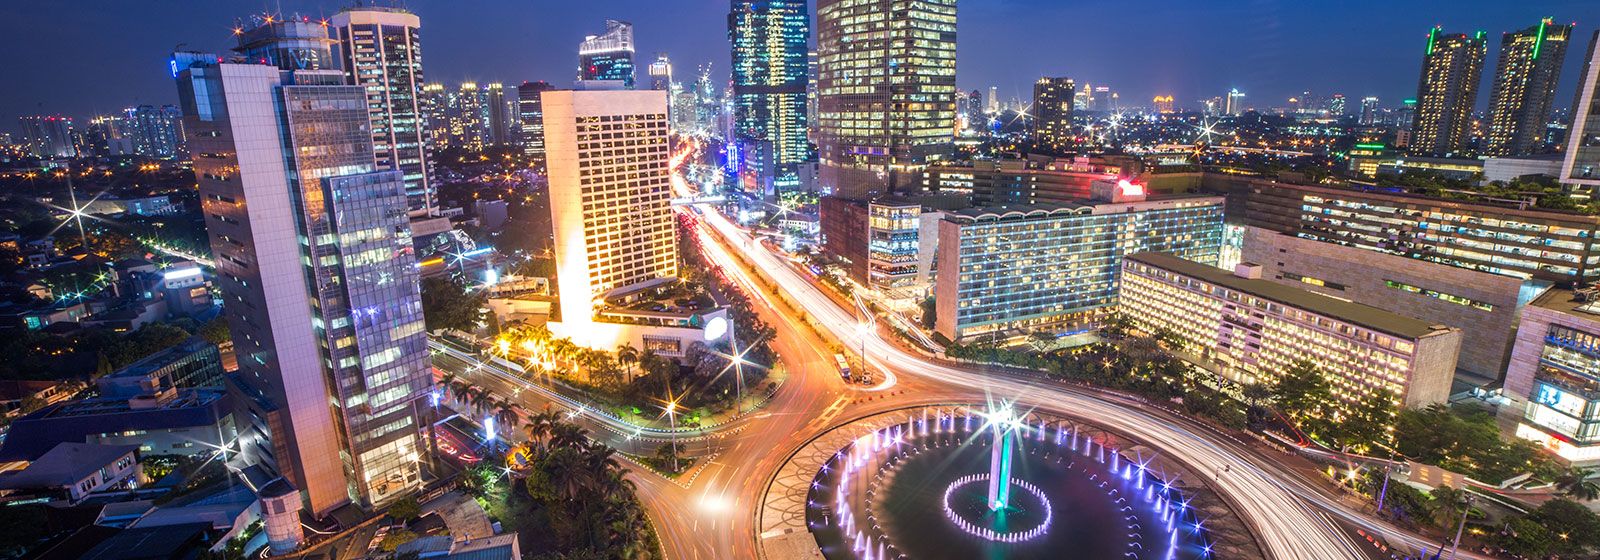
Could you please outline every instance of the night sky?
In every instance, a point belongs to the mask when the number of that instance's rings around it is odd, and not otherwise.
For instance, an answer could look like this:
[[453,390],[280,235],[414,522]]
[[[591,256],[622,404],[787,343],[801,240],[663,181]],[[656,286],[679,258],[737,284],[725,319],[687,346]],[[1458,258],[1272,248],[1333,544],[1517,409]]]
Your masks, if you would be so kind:
[[[1111,86],[1129,103],[1145,103],[1155,93],[1172,93],[1184,107],[1237,86],[1255,106],[1282,106],[1287,97],[1308,89],[1316,94],[1344,93],[1352,101],[1375,94],[1388,106],[1414,94],[1427,28],[1441,23],[1448,32],[1487,30],[1492,40],[1486,70],[1492,73],[1500,33],[1533,25],[1543,16],[1578,24],[1555,106],[1569,106],[1588,41],[1600,19],[1600,0],[963,0],[960,7],[958,80],[965,90],[999,86],[1002,98],[1027,97],[1033,80],[1048,73]],[[187,49],[219,51],[231,46],[231,30],[236,18],[268,9],[317,17],[334,14],[345,0],[310,1],[90,0],[41,2],[14,0],[0,3],[0,131],[14,131],[20,114],[59,113],[79,117],[141,103],[175,103],[175,91],[164,64],[169,51],[182,42]],[[424,71],[431,82],[548,80],[559,85],[571,83],[577,44],[585,34],[600,32],[607,17],[634,21],[642,68],[656,52],[669,52],[680,75],[707,61],[724,77],[729,61],[725,24],[728,0],[413,0],[405,4],[423,18]],[[1486,79],[1479,100],[1489,97]]]

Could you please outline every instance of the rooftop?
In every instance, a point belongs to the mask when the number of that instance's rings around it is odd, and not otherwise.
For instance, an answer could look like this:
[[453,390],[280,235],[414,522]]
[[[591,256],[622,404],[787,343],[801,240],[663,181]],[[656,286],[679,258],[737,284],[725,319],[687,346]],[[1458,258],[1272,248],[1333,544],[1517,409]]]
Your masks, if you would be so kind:
[[[1055,216],[1084,215],[1099,213],[1120,213],[1123,209],[1134,206],[1166,203],[1189,200],[1200,201],[1206,199],[1215,199],[1220,206],[1222,197],[1216,195],[1183,193],[1167,195],[1153,194],[1144,200],[1133,202],[1111,202],[1092,200],[1085,200],[1061,203],[1019,204],[964,208],[946,212],[947,218],[964,221],[1042,218]],[[1112,212],[1097,212],[1096,209],[1103,207],[1118,209]]]
[[57,445],[23,470],[0,478],[0,489],[51,488],[74,484],[127,454],[136,452],[139,447],[135,445],[105,445],[65,442]]
[[1127,256],[1127,260],[1145,264],[1226,288],[1277,302],[1292,307],[1369,329],[1408,339],[1417,339],[1454,329],[1397,314],[1379,308],[1343,300],[1261,279],[1251,279],[1238,276],[1229,271],[1178,257],[1167,253],[1145,252]]

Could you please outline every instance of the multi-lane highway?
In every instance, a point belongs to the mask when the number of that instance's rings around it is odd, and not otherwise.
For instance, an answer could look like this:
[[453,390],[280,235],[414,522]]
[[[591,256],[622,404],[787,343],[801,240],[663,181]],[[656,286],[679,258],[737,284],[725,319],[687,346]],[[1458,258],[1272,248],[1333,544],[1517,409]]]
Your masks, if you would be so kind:
[[[1372,519],[1317,484],[1264,457],[1247,444],[1204,425],[1133,400],[1002,371],[956,365],[914,353],[879,337],[877,329],[861,329],[858,314],[837,304],[781,256],[774,254],[709,207],[696,214],[704,224],[697,231],[709,259],[754,295],[763,318],[777,329],[774,345],[791,375],[774,399],[759,411],[706,433],[682,433],[688,451],[706,456],[697,467],[675,480],[643,472],[634,476],[669,559],[758,558],[757,511],[768,481],[789,454],[811,438],[847,420],[912,405],[983,401],[989,397],[1015,399],[1021,407],[1087,420],[1140,441],[1208,476],[1207,483],[1230,501],[1270,558],[1318,560],[1367,557],[1335,520],[1363,528],[1416,550],[1437,545]],[[446,359],[435,362],[516,399],[532,410],[549,402],[570,410],[575,402],[531,385],[494,364],[477,366],[477,357],[454,348],[436,347]],[[645,453],[669,439],[665,434],[640,430],[593,412],[574,416],[603,441],[633,453]],[[888,378],[870,389],[845,385],[834,371],[830,340],[854,349],[864,348],[868,361]]]

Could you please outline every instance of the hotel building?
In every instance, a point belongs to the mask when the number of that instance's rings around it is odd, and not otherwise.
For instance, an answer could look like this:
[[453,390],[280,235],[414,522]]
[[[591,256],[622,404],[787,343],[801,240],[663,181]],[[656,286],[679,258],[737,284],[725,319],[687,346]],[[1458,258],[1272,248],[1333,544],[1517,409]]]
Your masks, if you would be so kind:
[[1186,196],[1147,200],[1140,196],[1099,196],[1109,202],[1083,201],[1075,203],[974,208],[947,212],[938,226],[937,275],[935,279],[936,331],[952,341],[982,336],[994,337],[1037,328],[1065,329],[1092,323],[1103,309],[1115,304],[1123,256],[1144,251],[1170,252],[1211,265],[1218,261],[1223,229],[1223,198],[1212,196]]
[[1593,289],[1576,291],[1556,289],[1548,291],[1524,309],[1506,377],[1504,394],[1514,403],[1501,409],[1517,419],[1515,432],[1518,436],[1538,442],[1567,461],[1587,465],[1600,464],[1600,304]]
[[668,164],[667,91],[545,91],[541,93],[559,296],[562,323],[578,325],[593,322],[596,300],[675,280],[678,274],[674,219],[671,211]]
[[278,473],[300,490],[311,514],[322,518],[348,502],[376,508],[421,488],[420,455],[428,409],[424,398],[432,386],[403,172],[376,168],[366,87],[345,85],[339,71],[282,71],[272,65],[197,63],[180,71],[177,81],[204,217],[216,266],[215,283],[226,296],[225,310],[240,368],[229,380],[239,408],[241,462]]
[[1123,266],[1119,310],[1141,330],[1163,329],[1176,335],[1190,360],[1230,381],[1243,384],[1272,383],[1275,375],[1304,360],[1315,364],[1330,383],[1335,396],[1349,405],[1368,399],[1388,398],[1405,407],[1420,407],[1447,401],[1461,340],[1459,330],[1260,279],[1261,267],[1244,262],[1231,272],[1164,253],[1128,255]]

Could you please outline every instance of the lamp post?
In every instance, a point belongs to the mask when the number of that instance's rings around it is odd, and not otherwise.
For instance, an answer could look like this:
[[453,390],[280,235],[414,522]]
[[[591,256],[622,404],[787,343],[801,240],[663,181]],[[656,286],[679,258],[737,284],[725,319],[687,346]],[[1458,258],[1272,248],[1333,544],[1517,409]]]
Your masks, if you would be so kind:
[[669,400],[665,407],[665,411],[669,418],[669,424],[671,428],[671,443],[673,451],[673,470],[676,474],[679,468],[677,436],[675,425],[675,410],[677,405],[675,400]]
[[1455,535],[1452,545],[1449,560],[1455,560],[1459,546],[1460,541],[1464,531],[1464,526],[1471,509],[1472,499],[1469,495],[1465,500],[1465,507],[1463,509],[1462,516],[1458,526],[1458,530]]

